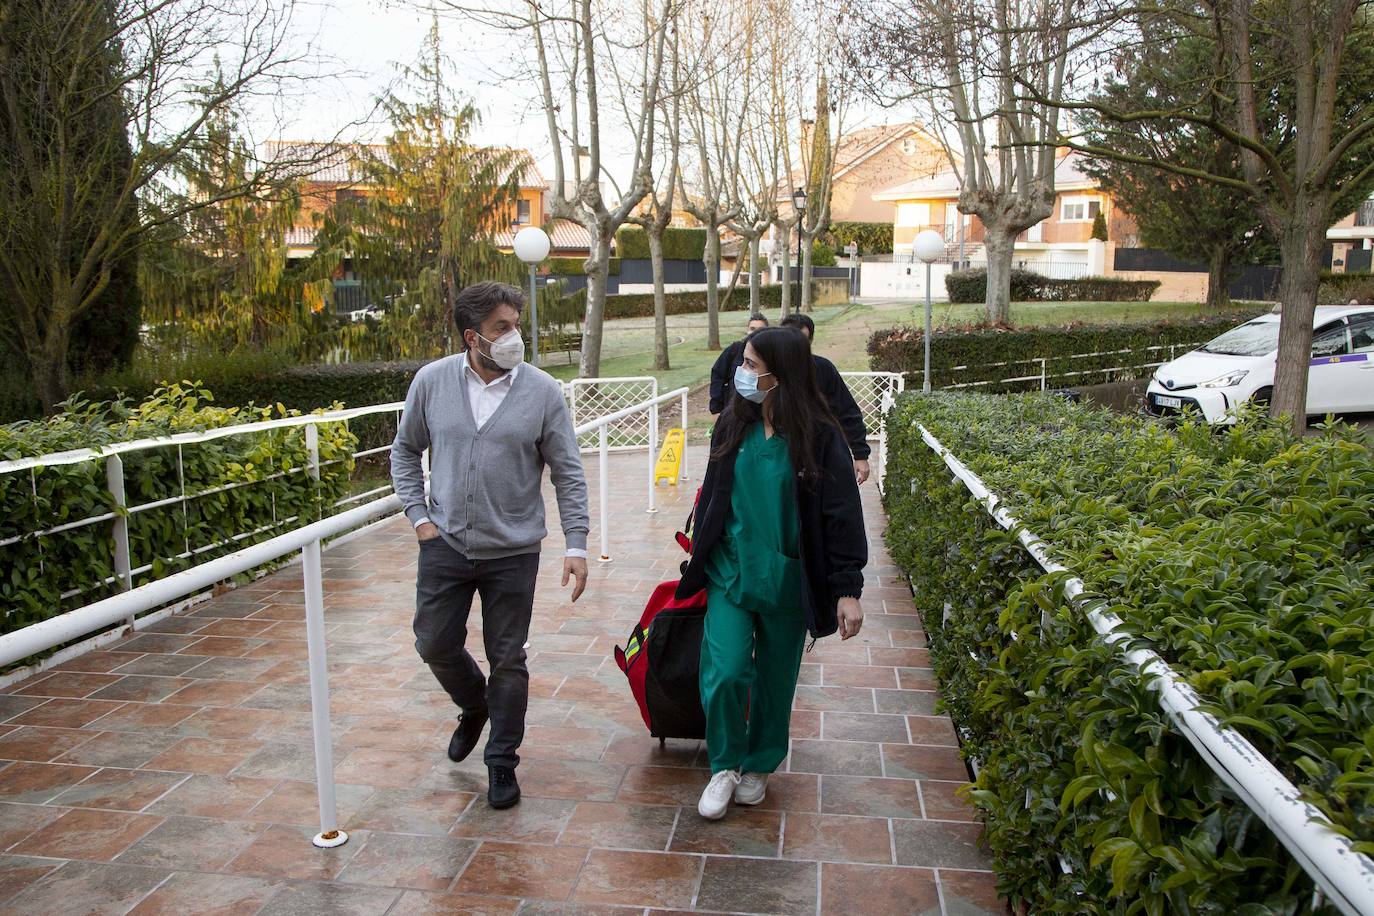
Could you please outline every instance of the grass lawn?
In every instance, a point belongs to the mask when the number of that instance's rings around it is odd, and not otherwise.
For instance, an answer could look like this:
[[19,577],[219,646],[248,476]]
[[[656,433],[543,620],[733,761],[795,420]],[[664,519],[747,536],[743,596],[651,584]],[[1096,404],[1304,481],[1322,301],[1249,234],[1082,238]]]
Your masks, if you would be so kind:
[[[662,391],[705,383],[718,352],[705,349],[706,318],[704,314],[668,317],[671,370],[653,371],[653,318],[622,319],[605,322],[601,376],[606,377],[656,375]],[[817,326],[816,351],[832,360],[841,371],[868,371],[867,341],[874,331],[904,324],[919,325],[923,322],[923,304],[905,300],[817,308],[810,314]],[[1012,321],[1020,325],[1043,326],[1079,322],[1105,324],[1196,317],[1210,313],[1205,304],[1164,302],[1026,302],[1012,304]],[[933,306],[933,322],[938,328],[979,322],[983,314],[983,305],[938,303]],[[721,343],[726,345],[744,334],[747,312],[737,311],[720,315]],[[546,357],[543,367],[560,379],[575,378],[577,354],[556,353]],[[767,313],[775,321],[780,313],[775,309]]]

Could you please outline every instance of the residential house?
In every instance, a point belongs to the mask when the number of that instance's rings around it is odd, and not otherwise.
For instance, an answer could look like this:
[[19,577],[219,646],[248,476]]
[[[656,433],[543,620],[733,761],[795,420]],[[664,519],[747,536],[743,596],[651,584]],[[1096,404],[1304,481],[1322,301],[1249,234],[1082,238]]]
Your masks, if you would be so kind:
[[1371,270],[1371,262],[1374,257],[1374,196],[1360,204],[1357,210],[1336,223],[1328,231],[1324,262],[1328,268],[1336,272],[1367,272]]

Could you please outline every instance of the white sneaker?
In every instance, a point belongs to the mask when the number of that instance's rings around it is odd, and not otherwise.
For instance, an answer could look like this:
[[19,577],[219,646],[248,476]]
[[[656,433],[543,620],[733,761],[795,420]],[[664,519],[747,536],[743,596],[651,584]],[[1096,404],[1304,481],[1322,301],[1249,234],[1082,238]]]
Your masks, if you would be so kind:
[[701,796],[698,807],[699,814],[705,819],[718,820],[724,816],[737,786],[740,784],[741,776],[738,770],[727,770],[715,773]]
[[734,801],[738,804],[748,806],[758,805],[764,800],[769,774],[761,773],[745,772],[734,794]]

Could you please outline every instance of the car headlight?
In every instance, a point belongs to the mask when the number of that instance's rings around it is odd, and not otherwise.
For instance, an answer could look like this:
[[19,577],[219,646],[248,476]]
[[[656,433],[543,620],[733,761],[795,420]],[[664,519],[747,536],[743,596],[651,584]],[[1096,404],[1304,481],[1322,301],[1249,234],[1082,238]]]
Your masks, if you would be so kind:
[[1237,370],[1220,377],[1201,383],[1201,387],[1211,389],[1232,387],[1240,383],[1243,378],[1249,374],[1248,370]]

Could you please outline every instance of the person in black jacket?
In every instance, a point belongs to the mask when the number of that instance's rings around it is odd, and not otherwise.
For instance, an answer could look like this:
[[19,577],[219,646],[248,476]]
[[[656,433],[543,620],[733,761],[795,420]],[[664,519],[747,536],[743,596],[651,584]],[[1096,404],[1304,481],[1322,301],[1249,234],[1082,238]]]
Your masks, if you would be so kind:
[[724,816],[731,800],[749,806],[763,802],[768,777],[786,757],[792,705],[806,636],[821,638],[839,631],[844,640],[858,634],[864,620],[860,602],[868,550],[859,491],[844,438],[819,391],[808,339],[792,329],[759,330],[749,338],[727,407],[713,431],[710,458],[697,505],[692,557],[685,565],[677,596],[687,599],[705,589],[708,597],[701,652],[700,694],[706,718],[706,739],[713,775],[699,802],[699,813],[710,820]]
[[[869,462],[871,449],[867,441],[867,432],[862,412],[833,362],[824,357],[813,353],[816,368],[818,385],[832,412],[839,422],[854,458],[853,467],[857,482],[861,485],[867,481],[871,472]],[[814,345],[815,335],[815,323],[808,315],[796,313],[784,317],[779,325],[801,331]]]
[[731,384],[736,369],[743,359],[744,346],[750,335],[761,329],[769,327],[769,320],[764,314],[754,313],[749,316],[746,337],[734,342],[724,349],[713,365],[710,376],[710,388],[709,411],[713,417],[722,413],[731,392]]

